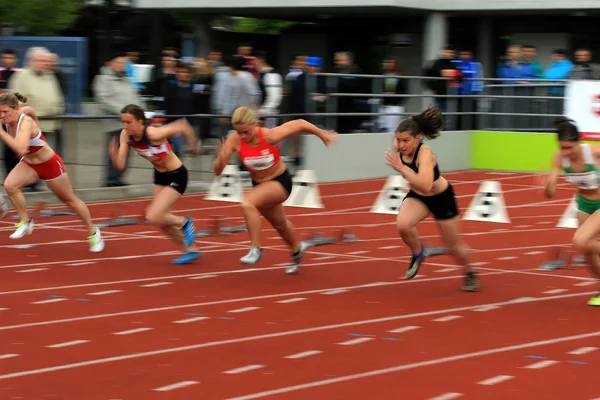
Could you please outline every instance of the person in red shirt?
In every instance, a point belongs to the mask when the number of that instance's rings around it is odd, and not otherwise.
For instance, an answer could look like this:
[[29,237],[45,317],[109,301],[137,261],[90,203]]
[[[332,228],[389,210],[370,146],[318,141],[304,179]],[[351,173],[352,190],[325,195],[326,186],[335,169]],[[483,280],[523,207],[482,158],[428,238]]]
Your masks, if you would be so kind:
[[290,275],[298,271],[306,245],[299,242],[293,225],[286,217],[283,205],[292,192],[292,178],[285,164],[281,159],[279,143],[288,137],[302,133],[317,135],[327,147],[337,139],[337,133],[325,131],[302,119],[293,120],[272,129],[263,128],[257,124],[258,119],[254,111],[248,107],[240,107],[234,111],[231,120],[235,132],[227,137],[217,148],[217,157],[213,164],[214,175],[219,176],[223,171],[233,153],[237,152],[241,161],[251,175],[253,188],[244,195],[241,205],[251,239],[250,252],[239,260],[244,264],[254,265],[262,258],[263,252],[261,248],[261,213],[289,246],[293,264],[285,270]]

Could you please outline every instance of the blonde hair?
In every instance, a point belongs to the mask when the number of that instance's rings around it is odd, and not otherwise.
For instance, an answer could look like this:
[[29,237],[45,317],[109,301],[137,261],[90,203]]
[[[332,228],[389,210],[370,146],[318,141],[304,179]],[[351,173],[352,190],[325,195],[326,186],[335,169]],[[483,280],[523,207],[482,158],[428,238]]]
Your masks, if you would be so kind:
[[0,95],[0,105],[6,105],[14,109],[15,108],[19,105],[19,102],[26,103],[27,103],[28,99],[27,97],[19,93],[5,92],[1,94]]
[[249,125],[253,124],[257,122],[257,117],[255,113],[251,108],[247,107],[239,107],[233,112],[231,120],[232,125]]

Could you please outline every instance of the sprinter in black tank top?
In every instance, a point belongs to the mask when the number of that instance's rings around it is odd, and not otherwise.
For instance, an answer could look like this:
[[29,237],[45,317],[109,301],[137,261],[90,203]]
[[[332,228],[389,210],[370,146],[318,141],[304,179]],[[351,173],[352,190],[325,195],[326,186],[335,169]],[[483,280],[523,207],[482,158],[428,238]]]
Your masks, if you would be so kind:
[[421,136],[431,139],[438,137],[443,126],[442,113],[437,109],[429,108],[422,113],[403,120],[395,131],[394,149],[386,153],[387,164],[400,173],[409,184],[410,189],[403,201],[397,219],[397,227],[401,237],[411,250],[413,255],[405,277],[410,280],[417,274],[421,264],[425,257],[423,245],[420,240],[416,225],[431,213],[437,222],[443,239],[459,263],[465,267],[465,280],[462,289],[470,292],[479,290],[477,274],[471,266],[466,246],[460,235],[460,221],[458,209],[452,185],[440,174],[437,158],[429,146],[423,143]]

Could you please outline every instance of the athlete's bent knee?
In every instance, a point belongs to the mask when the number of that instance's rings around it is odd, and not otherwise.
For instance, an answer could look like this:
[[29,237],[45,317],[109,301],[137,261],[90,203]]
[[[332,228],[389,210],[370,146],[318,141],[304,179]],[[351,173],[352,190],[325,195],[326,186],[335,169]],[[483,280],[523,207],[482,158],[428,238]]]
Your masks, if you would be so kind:
[[590,249],[592,243],[588,237],[578,232],[577,231],[573,237],[572,242],[575,248],[579,251],[584,252],[588,252]]
[[8,180],[4,182],[4,187],[6,192],[9,196],[11,195],[19,192],[22,186],[13,181],[8,181]]
[[283,221],[273,225],[273,228],[279,232],[285,232],[287,229],[289,225],[289,221],[287,219],[283,220]]
[[148,224],[155,225],[162,225],[162,216],[156,212],[152,211],[153,210],[148,210],[146,213],[145,217]]
[[409,221],[405,219],[401,218],[397,218],[396,223],[397,229],[400,234],[408,233],[412,231],[415,227],[416,226]]
[[243,200],[241,203],[241,207],[244,213],[257,211],[257,207],[253,204],[250,202],[246,200]]

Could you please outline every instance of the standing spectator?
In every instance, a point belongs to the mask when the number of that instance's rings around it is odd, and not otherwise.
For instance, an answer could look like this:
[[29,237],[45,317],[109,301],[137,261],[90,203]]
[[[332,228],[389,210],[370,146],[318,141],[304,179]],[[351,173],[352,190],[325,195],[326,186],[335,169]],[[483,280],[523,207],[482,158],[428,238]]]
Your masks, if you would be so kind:
[[107,173],[105,185],[110,187],[117,186],[124,186],[125,184],[122,180],[121,173],[115,169],[111,160],[107,149],[112,138],[118,138],[122,129],[122,125],[119,118],[122,109],[129,104],[133,104],[138,105],[143,108],[144,104],[137,91],[127,79],[124,70],[124,65],[126,58],[124,53],[116,53],[104,66],[100,68],[100,73],[95,76],[92,85],[97,102],[101,105],[103,115],[113,115],[116,119],[107,121],[107,147],[105,148]]
[[[256,56],[256,67],[259,73],[259,78],[258,82],[261,93],[260,105],[258,112],[259,116],[271,115],[279,113],[282,99],[283,86],[282,77],[267,61],[267,57],[265,52],[258,52]],[[271,129],[276,127],[277,123],[277,118],[266,118],[264,122],[264,127]]]
[[15,50],[8,49],[3,51],[2,56],[2,66],[0,69],[0,93],[7,88],[8,81],[13,74],[21,69],[15,67],[17,63],[17,56]]
[[425,85],[434,93],[434,104],[444,112],[448,110],[448,102],[446,97],[436,97],[439,96],[447,96],[449,92],[450,81],[438,78],[455,78],[458,70],[455,63],[456,53],[455,48],[448,46],[441,52],[441,57],[435,60],[431,61],[424,67],[423,72],[424,76],[438,79],[425,80]]
[[[478,102],[476,98],[468,97],[463,96],[467,96],[480,94],[483,90],[483,80],[474,80],[477,79],[483,79],[483,69],[481,63],[473,59],[473,53],[469,50],[462,50],[459,54],[459,59],[456,63],[457,67],[461,74],[461,81],[457,89],[458,98],[457,107],[457,112],[462,113],[469,113],[476,112]],[[475,125],[476,117],[471,114],[464,114],[458,116],[456,129],[461,130],[468,130],[475,129]]]
[[[353,75],[361,73],[359,67],[355,64],[353,54],[347,51],[343,51],[335,53],[335,72],[343,75],[338,77],[338,92],[346,94],[359,93],[370,93],[370,89],[362,88],[365,81]],[[366,103],[364,98],[348,96],[341,96],[337,98],[338,112],[343,113],[350,113],[369,112],[370,110],[363,107]],[[366,117],[353,115],[337,116],[337,130],[341,133],[350,133],[360,130],[363,121]]]
[[[163,108],[166,115],[189,115],[194,114],[196,107],[195,101],[197,96],[194,93],[194,87],[192,83],[192,67],[188,64],[180,61],[176,63],[175,74],[176,80],[166,82],[164,89],[164,99]],[[174,153],[182,159],[184,151],[184,137],[180,135],[170,137],[169,142],[171,143]],[[176,117],[167,118],[167,122],[172,122],[179,118]]]
[[131,51],[126,53],[126,59],[124,67],[125,69],[125,75],[132,84],[136,89],[140,90],[144,89],[144,85],[139,82],[135,67],[135,65],[139,63],[139,52],[135,51]]
[[542,63],[537,60],[537,50],[535,46],[531,45],[525,45],[522,49],[522,63],[525,69],[525,73],[527,78],[536,79],[541,79],[543,74],[543,67]]
[[532,70],[533,66],[523,62],[522,51],[521,46],[517,45],[511,45],[507,48],[505,60],[499,64],[497,72],[498,78],[503,79],[502,84],[520,84],[527,83],[527,79],[531,79],[534,75]]
[[[8,83],[8,88],[13,91],[21,93],[28,98],[28,105],[35,109],[38,117],[50,116],[63,114],[66,109],[65,104],[65,100],[60,87],[60,83],[51,68],[51,54],[46,48],[40,47],[32,47],[26,52],[25,59],[27,67],[22,71],[13,74]],[[39,122],[40,128],[45,136],[59,142],[57,132],[60,127],[60,122],[55,120],[43,120]],[[33,190],[35,190],[37,183],[29,187]],[[60,150],[60,146],[56,146]]]
[[[554,51],[551,62],[543,73],[543,78],[549,80],[566,80],[569,76],[573,68],[573,64],[567,57],[567,51],[560,49]],[[564,83],[560,83],[559,86],[550,87],[549,91],[551,95],[562,95],[564,92]]]
[[208,62],[213,70],[214,70],[222,66],[223,66],[222,58],[222,54],[220,51],[216,50],[211,50],[208,55],[207,60],[208,58]]
[[[383,79],[383,93],[386,95],[404,95],[408,94],[408,87],[407,80],[402,78],[402,72],[399,60],[395,57],[387,58],[383,63],[383,71],[386,78]],[[404,105],[406,102],[407,97],[384,97],[381,102],[380,113],[400,114],[404,113]],[[403,115],[381,115],[379,119],[380,128],[387,132],[394,132],[402,119]]]
[[57,79],[63,96],[66,96],[67,92],[67,80],[65,75],[60,67],[60,58],[57,53],[53,53],[49,55],[50,69],[53,72]]
[[236,55],[237,56],[243,57],[244,61],[244,70],[248,71],[251,75],[258,79],[258,71],[256,67],[256,59],[253,55],[253,48],[250,44],[246,43],[238,46],[238,51]]
[[148,90],[149,94],[153,97],[153,109],[162,109],[164,97],[164,88],[166,83],[175,79],[175,67],[178,55],[176,50],[172,48],[165,48],[162,53],[161,64],[161,68],[155,68],[153,72],[153,77],[149,85]]
[[[195,104],[195,109],[194,113],[201,114],[211,114],[211,97],[214,78],[214,73],[213,64],[209,61],[202,57],[196,57],[195,64],[192,80],[194,82]],[[212,138],[212,125],[213,119],[209,118],[201,118],[196,122],[194,124],[199,126],[199,137],[202,139]]]
[[575,52],[575,60],[574,65],[569,76],[569,79],[576,80],[600,80],[600,65],[590,63],[591,59],[591,52],[589,49],[581,48]]

